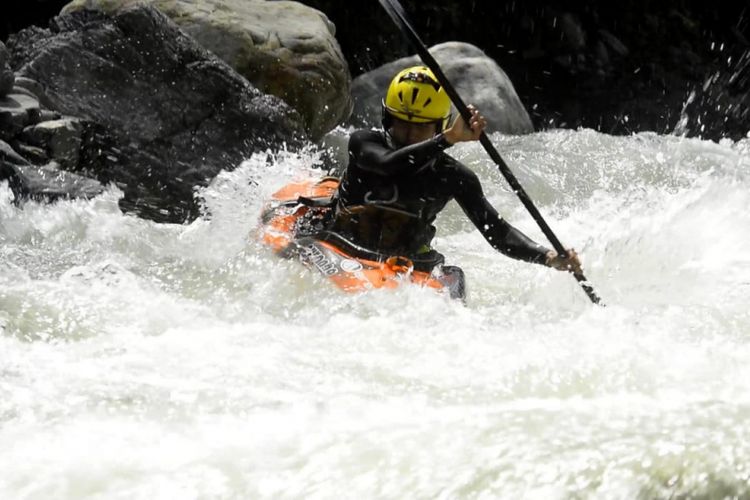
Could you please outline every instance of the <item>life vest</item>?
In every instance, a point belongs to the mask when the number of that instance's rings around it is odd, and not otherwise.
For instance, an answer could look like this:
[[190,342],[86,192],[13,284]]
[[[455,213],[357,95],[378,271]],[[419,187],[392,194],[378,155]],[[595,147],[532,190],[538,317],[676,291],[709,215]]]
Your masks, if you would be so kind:
[[435,234],[435,228],[424,220],[418,215],[395,206],[378,203],[372,203],[347,206],[339,201],[336,205],[333,221],[329,229],[349,237],[360,245],[378,252],[409,256],[429,251],[429,245]]

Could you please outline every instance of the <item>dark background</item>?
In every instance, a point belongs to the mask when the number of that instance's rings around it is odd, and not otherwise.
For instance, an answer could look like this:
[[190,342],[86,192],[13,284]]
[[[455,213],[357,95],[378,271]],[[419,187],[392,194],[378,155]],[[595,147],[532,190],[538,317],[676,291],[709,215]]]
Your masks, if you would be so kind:
[[[401,0],[420,35],[428,45],[456,39],[475,44],[496,60],[511,78],[537,129],[584,126],[619,135],[648,129],[663,133],[673,132],[682,118],[684,126],[677,131],[710,139],[746,137],[750,123],[750,2],[711,2],[695,0],[546,1]],[[336,25],[337,37],[354,77],[387,61],[412,53],[376,0],[305,0],[301,2],[323,11]],[[53,0],[12,1],[2,6],[3,20],[0,24],[0,39],[32,23],[42,26],[68,2]]]

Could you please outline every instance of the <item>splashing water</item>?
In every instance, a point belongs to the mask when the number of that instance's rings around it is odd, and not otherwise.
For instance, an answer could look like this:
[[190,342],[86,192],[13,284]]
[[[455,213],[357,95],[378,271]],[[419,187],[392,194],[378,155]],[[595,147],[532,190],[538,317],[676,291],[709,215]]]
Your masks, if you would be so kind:
[[[114,187],[95,200],[14,206],[8,186],[0,184],[0,469],[0,498],[404,498],[595,498],[750,497],[750,215],[750,141],[715,143],[649,133],[617,138],[585,130],[492,138],[561,240],[581,253],[588,277],[609,307],[593,307],[571,276],[505,258],[488,246],[454,203],[439,217],[436,247],[468,274],[469,298],[466,307],[417,287],[346,296],[297,263],[276,258],[252,238],[264,199],[291,178],[309,173],[310,155],[278,155],[271,164],[255,156],[230,173],[223,173],[203,194],[208,216],[189,225],[161,225],[120,214]],[[507,219],[540,242],[543,237],[477,144],[453,148],[452,154],[478,172],[488,197]]]

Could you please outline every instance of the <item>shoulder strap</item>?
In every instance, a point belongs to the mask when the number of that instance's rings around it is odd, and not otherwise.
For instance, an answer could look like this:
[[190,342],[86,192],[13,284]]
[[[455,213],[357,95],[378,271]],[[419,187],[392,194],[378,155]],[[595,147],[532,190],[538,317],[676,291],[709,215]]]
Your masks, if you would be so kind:
[[313,208],[331,208],[336,205],[336,200],[334,196],[324,197],[318,197],[310,198],[312,197],[298,196],[297,202],[302,205]]

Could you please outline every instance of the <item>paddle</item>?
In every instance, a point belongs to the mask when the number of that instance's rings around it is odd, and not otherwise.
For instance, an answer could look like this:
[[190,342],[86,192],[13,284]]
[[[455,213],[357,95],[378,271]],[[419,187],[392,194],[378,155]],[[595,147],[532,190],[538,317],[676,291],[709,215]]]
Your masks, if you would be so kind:
[[[407,19],[403,8],[397,0],[378,0],[402,33],[415,48],[422,61],[430,68],[465,121],[469,123],[472,114],[446,77],[437,62],[429,52]],[[480,142],[491,158],[496,163],[504,177],[536,222],[555,250],[560,255],[567,255],[567,251],[553,232],[514,175],[495,148],[487,135],[483,132],[480,137]],[[582,273],[573,273],[587,295],[594,304],[604,305]]]

